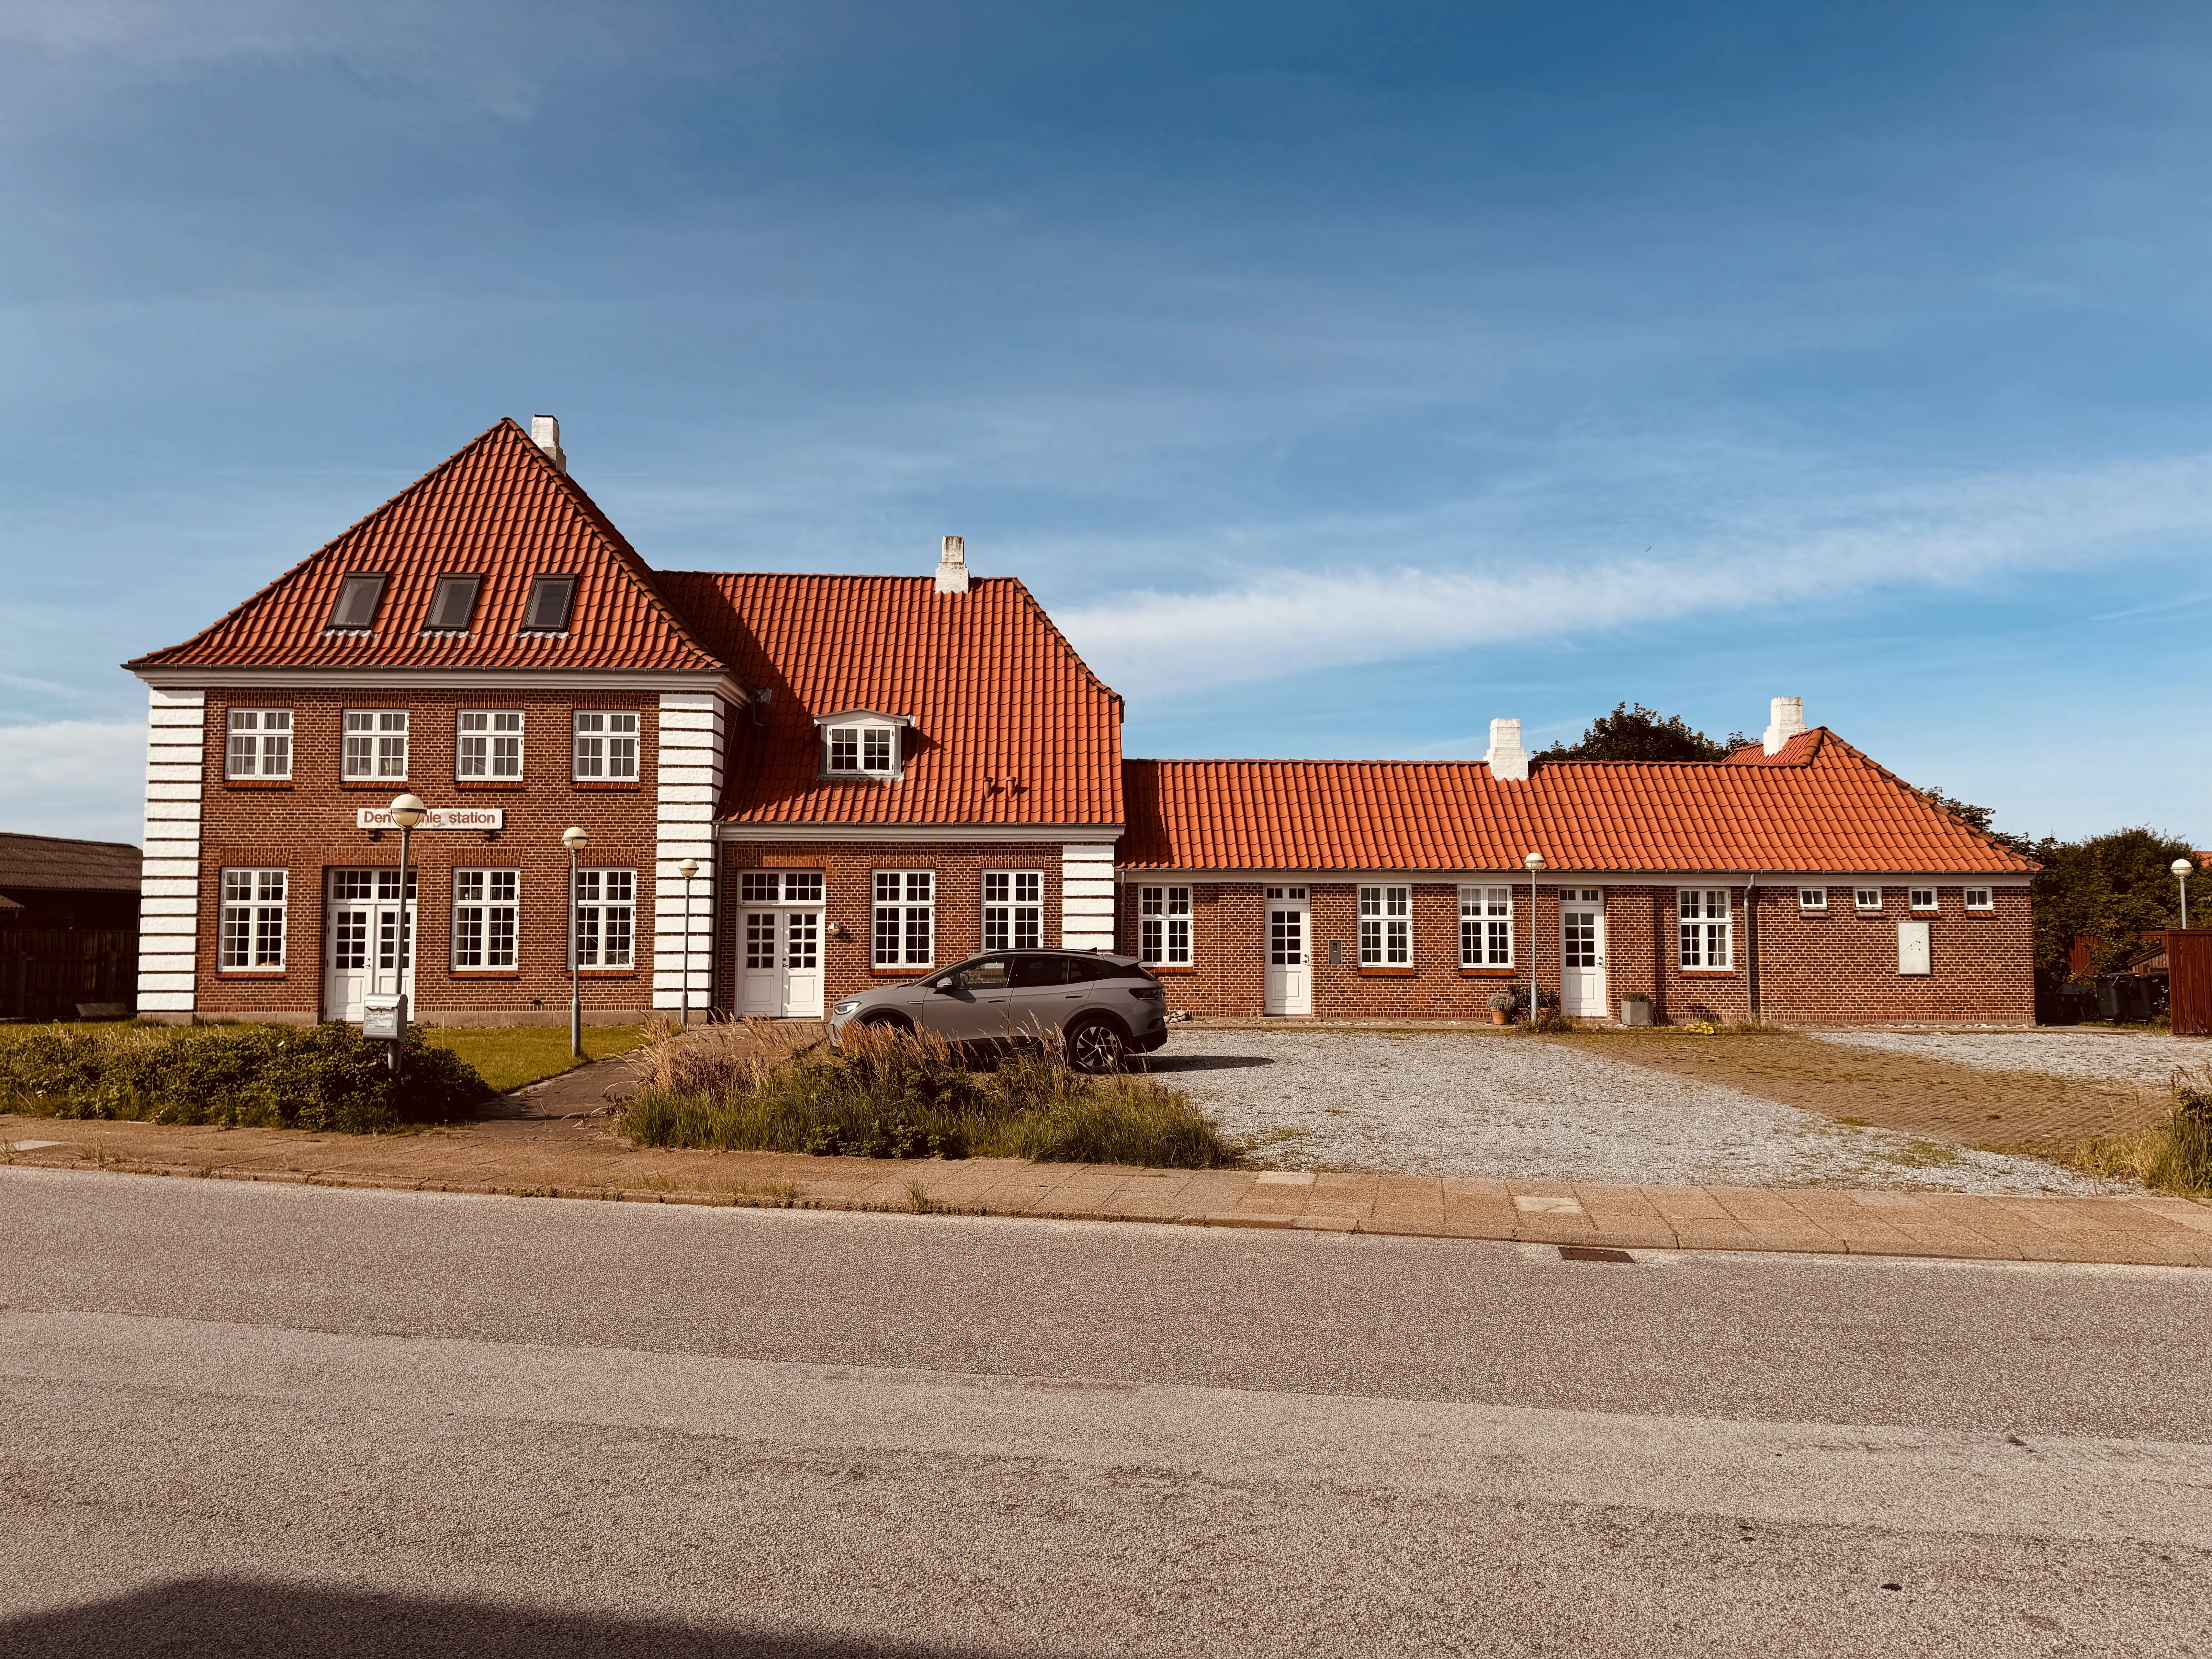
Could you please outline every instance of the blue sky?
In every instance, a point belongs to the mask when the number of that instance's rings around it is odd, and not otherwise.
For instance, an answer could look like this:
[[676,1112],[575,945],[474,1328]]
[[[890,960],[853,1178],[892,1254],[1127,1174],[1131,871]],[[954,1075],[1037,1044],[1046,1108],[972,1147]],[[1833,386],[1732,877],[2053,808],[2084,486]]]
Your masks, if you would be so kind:
[[136,839],[143,692],[117,662],[186,635],[504,415],[558,414],[574,471],[657,566],[926,572],[941,533],[964,532],[978,572],[1022,575],[1127,703],[1131,754],[1477,757],[1493,714],[1516,714],[1540,745],[1626,698],[1754,734],[1781,693],[1909,779],[1995,806],[2007,828],[2076,835],[2141,821],[2205,839],[2203,672],[2212,539],[2212,14],[2200,5],[1268,5],[319,3],[287,0],[10,0],[0,21],[0,827]]

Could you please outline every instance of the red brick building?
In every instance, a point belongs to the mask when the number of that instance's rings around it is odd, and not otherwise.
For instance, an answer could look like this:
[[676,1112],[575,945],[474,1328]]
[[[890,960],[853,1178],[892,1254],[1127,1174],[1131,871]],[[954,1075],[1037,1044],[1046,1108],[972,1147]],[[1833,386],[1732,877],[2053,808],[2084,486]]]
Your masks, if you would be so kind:
[[[1716,765],[1532,764],[1504,720],[1484,763],[1450,764],[1122,761],[1121,708],[1017,580],[971,578],[955,537],[931,576],[843,577],[653,571],[567,473],[554,422],[500,425],[192,639],[131,662],[151,696],[139,1008],[167,1019],[357,1018],[364,994],[405,989],[422,1019],[500,1024],[565,1018],[573,944],[588,1019],[726,1012],[807,1017],[855,988],[1024,943],[1140,951],[1184,1007],[1203,1013],[1479,1018],[1500,985],[1537,981],[1571,1012],[1602,1018],[1639,994],[1661,1018],[2029,1020],[2028,863],[1968,830],[1780,699],[1767,740]],[[404,790],[428,802],[403,902],[389,801]],[[563,830],[585,830],[573,890]]]

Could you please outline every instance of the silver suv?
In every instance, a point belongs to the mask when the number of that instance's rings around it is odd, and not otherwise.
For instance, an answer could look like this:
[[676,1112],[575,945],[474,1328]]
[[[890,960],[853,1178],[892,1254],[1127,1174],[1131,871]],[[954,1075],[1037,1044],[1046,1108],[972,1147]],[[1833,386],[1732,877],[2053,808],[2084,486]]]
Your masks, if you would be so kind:
[[850,1024],[884,1024],[930,1032],[962,1045],[1005,1047],[1055,1030],[1063,1037],[1069,1062],[1078,1070],[1092,1073],[1116,1071],[1128,1054],[1155,1051],[1167,1042],[1164,991],[1133,957],[1099,952],[1037,950],[990,952],[913,981],[872,988],[837,1000],[829,1019],[833,1044]]

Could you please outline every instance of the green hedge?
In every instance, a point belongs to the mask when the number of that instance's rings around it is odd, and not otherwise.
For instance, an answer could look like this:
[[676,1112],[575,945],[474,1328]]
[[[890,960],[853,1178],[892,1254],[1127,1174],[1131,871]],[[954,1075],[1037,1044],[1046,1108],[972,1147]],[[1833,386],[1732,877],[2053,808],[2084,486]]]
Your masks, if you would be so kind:
[[251,1024],[169,1028],[138,1027],[91,1033],[56,1027],[29,1030],[0,1042],[0,1105],[15,1112],[60,1117],[376,1133],[405,1122],[441,1121],[491,1095],[483,1079],[455,1054],[425,1043],[421,1026],[410,1026],[399,1080],[388,1070],[388,1043],[363,1039],[353,1025],[334,1021],[307,1029]]

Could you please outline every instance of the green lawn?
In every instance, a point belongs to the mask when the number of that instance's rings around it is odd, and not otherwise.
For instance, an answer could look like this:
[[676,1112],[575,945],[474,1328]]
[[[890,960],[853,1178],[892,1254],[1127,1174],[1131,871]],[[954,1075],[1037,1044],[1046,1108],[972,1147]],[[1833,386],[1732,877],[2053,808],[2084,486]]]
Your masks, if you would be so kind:
[[[426,1035],[430,1044],[451,1050],[478,1072],[493,1089],[501,1093],[570,1069],[578,1063],[570,1054],[568,1029],[565,1025],[491,1028],[431,1027]],[[595,1060],[624,1053],[637,1046],[644,1036],[642,1025],[586,1025],[582,1033],[587,1057]]]

